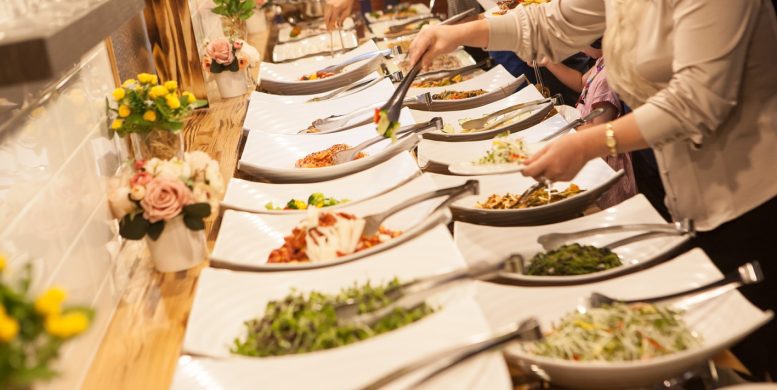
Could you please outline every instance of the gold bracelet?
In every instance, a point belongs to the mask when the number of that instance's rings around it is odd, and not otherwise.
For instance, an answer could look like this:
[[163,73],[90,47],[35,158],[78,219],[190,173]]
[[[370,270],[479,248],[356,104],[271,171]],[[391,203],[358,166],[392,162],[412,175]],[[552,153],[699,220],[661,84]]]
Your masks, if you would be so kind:
[[615,132],[612,123],[608,122],[605,126],[606,129],[605,134],[606,139],[605,140],[605,144],[607,147],[611,156],[616,158],[618,154],[617,149],[617,142],[615,138]]

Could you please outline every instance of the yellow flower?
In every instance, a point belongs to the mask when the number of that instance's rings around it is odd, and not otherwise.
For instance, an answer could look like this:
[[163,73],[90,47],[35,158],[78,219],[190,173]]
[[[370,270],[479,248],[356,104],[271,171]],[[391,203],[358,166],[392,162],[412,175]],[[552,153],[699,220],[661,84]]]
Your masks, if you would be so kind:
[[137,81],[134,79],[126,79],[122,85],[122,87],[127,88],[136,83]]
[[173,92],[177,90],[178,86],[177,82],[173,80],[172,80],[164,83],[164,87],[171,92]]
[[137,75],[138,80],[143,84],[156,84],[157,82],[157,77],[158,76],[147,73],[141,73]]
[[118,101],[124,98],[126,93],[125,94],[125,90],[122,88],[116,88],[112,93],[112,95],[116,101]]
[[181,103],[178,97],[179,96],[177,96],[173,94],[169,94],[171,95],[167,95],[166,100],[167,104],[170,108],[175,109],[179,108],[181,105]]
[[61,311],[61,305],[66,297],[66,292],[62,289],[58,287],[51,287],[35,300],[35,310],[39,313],[46,316],[59,314]]
[[153,99],[167,95],[170,92],[163,86],[158,85],[153,87],[149,90],[149,96]]
[[130,115],[131,114],[131,110],[129,106],[125,105],[120,105],[118,109],[118,113],[120,117],[126,117]]
[[19,329],[19,323],[15,319],[2,315],[0,318],[0,341],[4,342],[8,342],[14,339],[18,335]]
[[184,91],[182,95],[183,96],[187,99],[189,105],[195,102],[196,100],[196,98],[194,94],[188,91]]
[[111,126],[111,129],[115,130],[121,128],[123,124],[123,120],[121,119],[116,119],[112,122]]
[[86,330],[89,326],[89,319],[82,311],[74,311],[63,315],[52,315],[47,317],[44,324],[47,333],[60,338],[69,338],[79,334]]
[[[1,253],[0,254],[0,274],[5,268],[7,263],[7,259],[5,255]],[[2,309],[2,306],[0,306],[0,309]]]
[[149,122],[153,122],[156,121],[157,117],[156,112],[154,111],[148,110],[150,111],[146,111],[143,116],[143,119]]

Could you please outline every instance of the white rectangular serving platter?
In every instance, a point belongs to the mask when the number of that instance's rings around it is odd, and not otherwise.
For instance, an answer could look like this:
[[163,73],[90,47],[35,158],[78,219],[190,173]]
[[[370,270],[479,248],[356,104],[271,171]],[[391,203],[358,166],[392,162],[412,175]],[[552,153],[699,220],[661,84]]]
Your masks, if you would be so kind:
[[[322,97],[331,93],[329,92],[295,95],[280,95],[257,91],[253,91],[249,97],[249,112],[252,104],[257,105],[266,102],[277,105],[281,104],[286,105],[314,105],[325,102],[326,100],[315,102],[309,102],[312,98]],[[369,87],[360,86],[328,100],[333,101],[339,99],[370,89]],[[375,78],[382,77],[378,72],[374,72],[353,83],[356,85],[365,82],[373,81]],[[254,110],[259,109],[254,107]],[[369,95],[371,92],[367,92]]]
[[[313,121],[335,115],[347,114],[357,109],[370,106],[380,107],[390,98],[394,91],[394,87],[390,80],[384,79],[375,85],[353,94],[341,98],[305,104],[297,103],[301,98],[294,96],[288,96],[265,94],[256,92],[252,93],[243,127],[247,130],[281,134],[295,134],[299,131],[308,128]],[[312,95],[304,95],[304,101],[309,99]],[[374,72],[372,76],[378,76]]]
[[416,12],[416,14],[408,18],[392,19],[394,18],[387,18],[382,10],[375,11],[378,17],[373,16],[371,12],[365,12],[364,15],[366,19],[369,23],[383,22],[390,21],[395,21],[395,23],[400,23],[403,21],[407,21],[415,17],[431,14],[431,10],[425,4],[418,3],[410,5]]
[[[594,228],[625,224],[651,223],[656,224],[666,223],[643,195],[639,194],[615,206],[602,211],[559,223],[528,227],[502,227],[484,226],[460,222],[454,223],[454,236],[457,246],[469,264],[475,264],[482,261],[494,261],[502,259],[513,254],[518,254],[528,261],[536,254],[544,250],[537,240],[539,236],[550,233],[567,233]],[[664,255],[675,251],[689,239],[682,236],[664,236],[636,242],[614,249],[621,259],[623,266],[592,274],[572,276],[533,276],[514,273],[503,273],[502,277],[508,282],[527,285],[572,284],[588,283],[626,273],[634,272],[665,260]],[[583,238],[573,241],[581,244],[602,247],[612,242],[637,234],[633,232],[602,234]]]
[[[313,25],[308,25],[302,28],[300,34],[296,37],[290,37],[294,26],[288,23],[285,23],[279,26],[278,33],[278,42],[282,43],[286,43],[290,41],[298,41],[306,38],[323,34],[327,34],[326,26],[322,23]],[[343,31],[352,30],[354,27],[354,22],[351,17],[347,17],[342,24]]]
[[330,44],[333,51],[354,48],[358,46],[358,38],[355,30],[351,29],[342,31],[342,36],[336,32],[332,34],[325,33],[314,35],[301,39],[289,42],[276,44],[273,48],[272,60],[277,63],[292,60],[311,55],[317,54],[328,55],[330,51]]
[[[256,131],[249,131],[243,152],[238,163],[238,169],[256,178],[276,183],[297,183],[326,181],[362,171],[375,166],[400,154],[405,154],[412,158],[406,152],[419,142],[418,136],[413,134],[392,143],[389,138],[365,149],[366,157],[338,165],[316,168],[295,168],[296,161],[311,153],[326,149],[336,144],[344,144],[355,146],[366,140],[377,136],[374,123],[367,124],[347,131],[328,134],[302,134],[298,135],[272,134]],[[400,125],[414,124],[408,109],[403,109],[400,115]]]

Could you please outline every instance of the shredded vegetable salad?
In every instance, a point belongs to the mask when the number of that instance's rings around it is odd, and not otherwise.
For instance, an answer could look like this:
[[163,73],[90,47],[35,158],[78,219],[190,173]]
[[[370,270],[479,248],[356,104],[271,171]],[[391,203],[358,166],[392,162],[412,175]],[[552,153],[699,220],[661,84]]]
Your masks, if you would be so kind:
[[689,330],[682,318],[682,312],[656,305],[646,304],[627,305],[623,304],[614,305],[591,309],[584,313],[574,312],[564,316],[544,339],[529,346],[529,352],[543,356],[580,361],[629,361],[644,360],[674,353],[701,346],[701,337]]
[[515,163],[519,163],[528,158],[528,152],[526,151],[524,143],[522,139],[511,139],[504,137],[498,137],[493,139],[491,149],[487,151],[485,155],[474,163],[482,165],[494,164]]

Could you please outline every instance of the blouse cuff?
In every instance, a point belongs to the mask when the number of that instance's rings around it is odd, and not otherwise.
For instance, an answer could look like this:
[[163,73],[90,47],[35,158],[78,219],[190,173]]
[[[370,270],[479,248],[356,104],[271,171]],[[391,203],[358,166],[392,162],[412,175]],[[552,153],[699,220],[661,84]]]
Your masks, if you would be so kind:
[[514,51],[519,33],[518,32],[517,15],[513,12],[509,12],[505,15],[487,19],[489,26],[489,38],[488,45],[485,49],[488,51]]
[[669,143],[677,142],[686,138],[685,134],[681,130],[681,125],[671,115],[660,108],[647,102],[633,111],[636,122],[643,137],[651,147],[658,149]]

